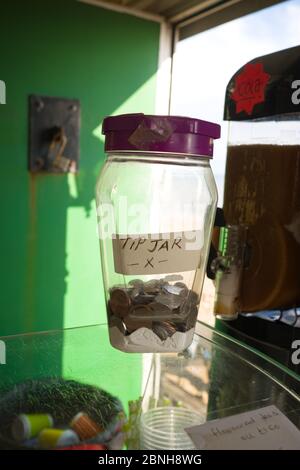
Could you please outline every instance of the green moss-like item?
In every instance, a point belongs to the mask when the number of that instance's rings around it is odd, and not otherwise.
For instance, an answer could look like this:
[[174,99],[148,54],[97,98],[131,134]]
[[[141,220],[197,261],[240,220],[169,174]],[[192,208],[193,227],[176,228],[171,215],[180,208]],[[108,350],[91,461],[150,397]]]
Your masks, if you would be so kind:
[[49,378],[41,380],[30,380],[16,385],[9,391],[0,397],[0,440],[5,441],[10,438],[10,433],[11,425],[15,417],[22,413],[28,414],[35,413],[49,413],[53,418],[55,427],[68,427],[73,417],[80,412],[85,412],[97,423],[103,427],[104,429],[117,418],[118,413],[123,410],[122,404],[118,398],[114,397],[107,392],[95,386],[85,384],[72,380],[65,380],[61,378]]

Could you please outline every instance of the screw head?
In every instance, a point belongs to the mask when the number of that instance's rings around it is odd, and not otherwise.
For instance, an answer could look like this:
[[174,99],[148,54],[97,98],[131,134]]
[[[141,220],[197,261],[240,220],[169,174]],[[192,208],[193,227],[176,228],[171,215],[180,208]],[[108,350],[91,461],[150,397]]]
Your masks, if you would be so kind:
[[44,107],[44,103],[43,101],[39,99],[40,100],[36,100],[35,105],[35,107],[37,111],[38,112],[42,111],[42,110]]
[[69,106],[69,110],[72,112],[76,112],[77,110],[77,106],[74,104],[73,104]]

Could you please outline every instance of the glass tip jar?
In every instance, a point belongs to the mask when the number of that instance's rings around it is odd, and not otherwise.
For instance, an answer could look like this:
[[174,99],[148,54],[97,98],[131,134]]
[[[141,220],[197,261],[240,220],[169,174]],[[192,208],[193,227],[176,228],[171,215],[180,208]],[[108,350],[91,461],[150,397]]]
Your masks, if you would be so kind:
[[196,322],[217,203],[217,190],[210,164],[213,153],[213,141],[220,137],[220,126],[203,120],[171,116],[152,116],[141,114],[130,114],[105,118],[103,125],[107,158],[99,176],[96,187],[96,198],[103,279],[106,299],[109,335],[112,346],[125,352],[179,352],[187,348],[192,341]]

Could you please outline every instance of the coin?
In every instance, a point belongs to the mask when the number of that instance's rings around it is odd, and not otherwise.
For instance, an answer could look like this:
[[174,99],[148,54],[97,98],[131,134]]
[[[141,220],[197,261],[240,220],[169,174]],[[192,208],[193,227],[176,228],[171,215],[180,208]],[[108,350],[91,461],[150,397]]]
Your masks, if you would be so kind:
[[182,282],[177,282],[174,284],[176,287],[180,287],[182,290],[180,294],[181,295],[186,297],[188,294],[189,290],[186,285]]
[[184,299],[183,303],[181,305],[180,309],[181,311],[186,310],[184,311],[189,311],[195,306],[197,307],[199,302],[199,298],[198,294],[193,291],[189,291],[187,295]]
[[171,323],[167,322],[156,322],[154,323],[153,324],[153,332],[163,341],[174,334],[177,331],[175,326]]
[[158,303],[164,304],[172,310],[178,308],[182,304],[183,300],[183,298],[181,296],[172,294],[166,294],[162,293],[155,297],[155,301]]
[[158,302],[154,302],[148,305],[151,310],[153,317],[157,317],[161,319],[167,319],[172,318],[173,313],[171,309],[166,305]]
[[110,309],[111,309],[112,313],[121,318],[123,318],[127,316],[131,305],[131,300],[127,293],[125,289],[116,288],[111,290],[109,305]]
[[195,291],[191,290],[190,290],[188,294],[188,299],[192,304],[196,305],[198,304],[200,299],[198,294]]
[[138,279],[134,279],[130,281],[129,280],[129,285],[130,285],[136,288],[139,287],[143,286],[143,284],[144,284],[142,280]]
[[187,287],[185,283],[179,281],[174,284],[174,285],[182,288],[187,289]]
[[154,301],[155,297],[154,295],[146,294],[142,293],[137,295],[132,299],[135,305],[136,304],[145,305],[150,303]]
[[159,280],[151,280],[144,283],[143,290],[145,293],[149,294],[153,294],[155,295],[159,293],[161,285]]
[[128,315],[132,317],[134,316],[139,317],[147,317],[151,318],[152,316],[152,311],[149,305],[134,305],[130,310]]
[[142,292],[140,287],[134,287],[131,292],[130,295],[131,299],[133,300],[137,298],[138,298],[138,297]]
[[[163,291],[168,294],[178,295],[182,295],[184,292],[184,288],[180,286],[167,284],[162,287]],[[186,290],[186,285],[185,288]]]
[[195,327],[198,315],[198,310],[197,306],[193,306],[190,312],[186,321],[186,330],[188,330]]
[[130,333],[138,329],[143,327],[151,329],[153,321],[153,316],[151,310],[146,306],[136,306],[131,309],[129,314],[124,318],[124,322],[127,329]]
[[192,309],[193,308],[193,304],[188,300],[190,299],[186,299],[180,306],[179,313],[180,311],[180,314],[185,316],[189,314],[189,313]]
[[[109,307],[113,320],[109,321],[110,327],[115,326],[125,335],[133,332],[141,328],[151,329],[162,341],[173,335],[178,330],[183,331],[195,326],[197,314],[197,309],[196,305],[199,300],[198,294],[190,290],[184,283],[179,281],[174,284],[171,284],[164,279],[152,279],[144,283],[142,280],[136,279],[129,282],[128,288],[121,286],[114,286],[110,291],[110,296]],[[180,279],[180,276],[169,276],[172,281]],[[174,322],[178,323],[177,330]]]

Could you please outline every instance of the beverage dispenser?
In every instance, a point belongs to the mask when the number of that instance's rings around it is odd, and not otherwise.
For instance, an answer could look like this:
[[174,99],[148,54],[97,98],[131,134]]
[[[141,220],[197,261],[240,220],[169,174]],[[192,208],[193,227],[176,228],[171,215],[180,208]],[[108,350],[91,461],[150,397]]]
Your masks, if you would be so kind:
[[235,73],[229,82],[226,91],[224,117],[229,123],[229,131],[224,198],[224,216],[226,224],[220,231],[218,256],[213,262],[216,278],[215,314],[225,320],[236,319],[238,314],[242,312],[252,313],[273,310],[293,310],[296,325],[300,303],[300,118],[300,47],[295,47],[257,58],[247,63]]

